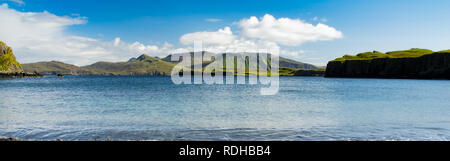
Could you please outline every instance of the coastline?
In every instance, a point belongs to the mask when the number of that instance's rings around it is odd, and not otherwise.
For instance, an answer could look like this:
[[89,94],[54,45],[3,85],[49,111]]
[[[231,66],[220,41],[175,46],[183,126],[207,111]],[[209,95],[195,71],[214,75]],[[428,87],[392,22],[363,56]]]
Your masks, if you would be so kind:
[[39,78],[44,76],[38,73],[27,73],[23,72],[7,73],[1,73],[0,71],[0,78]]
[[11,137],[6,138],[4,137],[0,137],[0,141],[24,141],[19,139]]

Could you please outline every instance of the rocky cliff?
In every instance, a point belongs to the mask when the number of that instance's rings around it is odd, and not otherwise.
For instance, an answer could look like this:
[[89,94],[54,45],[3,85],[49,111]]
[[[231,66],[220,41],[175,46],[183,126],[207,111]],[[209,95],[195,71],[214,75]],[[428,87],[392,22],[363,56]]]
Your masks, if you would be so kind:
[[21,67],[20,63],[17,62],[12,50],[11,47],[7,46],[4,42],[0,41],[0,73],[4,74],[13,73],[23,73],[22,67]]
[[[408,53],[402,53],[404,57],[394,57],[386,53],[386,55],[381,55],[383,58],[376,57],[372,59],[370,58],[362,58],[360,55],[359,58],[345,59],[346,56],[337,59],[328,63],[325,74],[325,77],[350,77],[373,78],[400,78],[423,79],[450,79],[450,50],[430,53],[423,53],[422,55],[408,56]],[[372,52],[375,54],[379,54],[379,52]]]
[[6,78],[25,77],[39,77],[43,76],[38,73],[25,73],[22,68],[21,63],[17,62],[12,50],[11,47],[7,46],[4,42],[0,41],[0,78]]

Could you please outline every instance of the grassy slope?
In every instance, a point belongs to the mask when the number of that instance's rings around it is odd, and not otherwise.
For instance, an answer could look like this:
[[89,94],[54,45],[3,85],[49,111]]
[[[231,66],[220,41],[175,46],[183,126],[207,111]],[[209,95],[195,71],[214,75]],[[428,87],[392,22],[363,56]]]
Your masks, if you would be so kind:
[[380,52],[376,51],[370,52],[361,53],[355,56],[350,55],[346,55],[340,58],[338,58],[332,61],[337,61],[356,60],[368,60],[380,58],[412,58],[419,57],[425,55],[434,53],[434,51],[426,49],[422,49],[414,48],[413,49],[407,50],[397,51],[393,51],[385,53]]
[[133,61],[127,62],[119,62],[115,63],[109,62],[98,62],[94,64],[84,67],[80,67],[73,65],[55,61],[47,62],[42,62],[26,64],[23,65],[25,72],[32,72],[37,71],[42,74],[55,74],[59,73],[66,74],[72,74],[76,75],[81,74],[96,74],[119,75],[144,75],[165,74],[169,74],[174,64],[157,59],[149,56],[144,55]]
[[21,71],[21,64],[17,62],[15,57],[11,48],[4,43],[5,42],[0,41],[0,71],[6,71],[10,72],[11,71],[15,72],[17,71]]
[[299,69],[317,69],[319,68],[315,66],[310,64],[299,62],[289,59],[281,57],[280,56],[279,63],[280,67],[285,67]]
[[[163,60],[168,60],[169,56],[164,59],[160,59],[145,55],[141,55],[140,57],[131,59],[127,62],[119,62],[115,63],[109,62],[98,62],[88,66],[80,67],[77,66],[54,61],[48,62],[41,62],[28,64],[24,64],[25,71],[30,72],[38,71],[42,74],[54,74],[58,73],[67,74],[85,74],[128,75],[167,75],[171,74],[172,69],[176,64],[178,62],[168,62]],[[313,70],[320,70],[316,67],[312,65],[295,61],[290,59],[280,58],[280,75],[291,76],[298,70],[312,70],[307,68],[313,68]],[[239,56],[236,60],[226,59],[229,61],[239,61],[241,65],[248,61],[247,59]],[[257,74],[257,71],[248,71],[247,69],[246,73]],[[202,66],[203,68],[207,65],[212,65],[208,62],[204,62]],[[198,72],[203,70],[201,69],[193,69]],[[226,71],[229,72],[234,72],[232,71]]]
[[282,76],[294,76],[294,74],[298,71],[318,71],[325,72],[325,69],[324,68],[312,69],[300,69],[292,68],[283,67],[279,68],[279,75]]
[[437,52],[437,53],[441,53],[450,54],[450,50],[445,50],[441,51]]
[[36,71],[40,73],[41,74],[55,74],[59,73],[64,74],[94,74],[96,73],[87,69],[84,69],[77,66],[60,62],[56,61],[51,61],[49,62],[42,62],[26,64],[23,64],[23,68],[25,72],[27,72],[32,73]]
[[[320,68],[310,64],[304,63],[289,59],[281,57],[280,56],[279,63],[279,75],[284,76],[293,76],[296,71],[301,70],[313,70],[322,71],[326,70],[324,68]],[[242,65],[246,63],[245,67],[248,68],[248,57],[244,57],[239,54],[232,54],[232,53],[228,55],[231,56],[236,56],[236,58],[234,57],[226,57],[226,58],[223,62],[225,65],[227,61],[228,62],[232,62],[237,63]],[[246,70],[246,75],[250,74],[255,75],[260,74],[256,71],[252,71]],[[213,65],[215,64],[210,64],[210,62],[203,62],[202,67],[204,67],[207,65]],[[171,59],[171,55],[167,56],[168,57],[163,58],[163,60],[170,61]],[[223,72],[229,72],[233,73],[234,72],[238,76],[237,71],[233,71],[225,70],[224,68]],[[199,72],[203,69],[195,69],[193,71]],[[221,57],[221,54],[217,54],[216,57]],[[267,61],[263,61],[264,64],[267,65]],[[254,66],[251,68],[255,69],[258,67]],[[213,62],[216,63],[221,63],[219,62]],[[176,63],[178,62],[173,62]]]
[[98,62],[81,68],[90,70],[100,74],[104,74],[125,75],[170,75],[171,71],[175,64],[145,55],[143,55],[133,61],[112,63],[113,62]]

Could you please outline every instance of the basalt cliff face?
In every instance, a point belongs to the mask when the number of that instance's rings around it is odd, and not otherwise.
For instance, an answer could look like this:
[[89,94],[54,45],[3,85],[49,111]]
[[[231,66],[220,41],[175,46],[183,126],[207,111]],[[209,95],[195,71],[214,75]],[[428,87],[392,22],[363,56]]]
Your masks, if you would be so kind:
[[325,74],[325,77],[344,77],[375,78],[397,78],[420,79],[450,79],[450,49],[445,51],[437,52],[416,57],[392,58],[386,57],[388,58],[363,59],[359,60],[338,60],[330,61],[327,66]]

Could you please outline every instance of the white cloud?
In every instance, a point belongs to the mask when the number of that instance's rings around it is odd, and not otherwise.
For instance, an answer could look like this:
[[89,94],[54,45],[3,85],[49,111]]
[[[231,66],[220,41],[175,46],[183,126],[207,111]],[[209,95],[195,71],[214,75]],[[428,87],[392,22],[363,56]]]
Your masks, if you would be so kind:
[[307,52],[303,50],[293,51],[286,50],[282,50],[279,52],[283,55],[292,57],[301,58],[302,58],[301,55],[306,53]]
[[179,40],[181,44],[187,45],[181,48],[175,49],[173,45],[166,42],[161,45],[148,45],[138,42],[129,43],[122,40],[118,37],[112,40],[105,41],[94,38],[78,36],[66,32],[66,28],[73,25],[87,24],[87,18],[76,14],[69,16],[61,16],[55,15],[46,11],[40,12],[22,12],[9,8],[7,4],[2,4],[0,7],[0,22],[2,22],[0,33],[0,40],[5,42],[12,47],[17,58],[21,63],[55,60],[78,65],[87,65],[99,61],[126,61],[131,57],[135,57],[143,53],[155,56],[163,57],[169,54],[184,51],[193,51],[192,44],[196,41],[203,41],[203,50],[217,53],[230,52],[268,52],[260,49],[275,49],[280,51],[281,56],[285,56],[297,58],[304,52],[300,50],[292,51],[281,49],[280,45],[298,45],[304,42],[324,40],[329,40],[342,37],[342,33],[333,28],[323,24],[312,25],[301,21],[302,20],[285,18],[277,19],[270,15],[266,15],[260,20],[255,17],[244,19],[239,22],[240,35],[235,35],[229,26],[213,32],[208,31],[189,33],[181,36]]
[[338,39],[343,37],[342,33],[334,28],[324,24],[320,23],[316,25],[310,24],[303,21],[299,19],[281,18],[277,19],[270,14],[266,14],[260,19],[253,16],[247,19],[243,19],[238,23],[242,30],[241,35],[251,38],[255,38],[263,40],[276,42],[283,45],[292,46],[297,46],[303,43],[308,42],[313,42],[318,41]]
[[[267,13],[261,20],[255,17],[251,17],[248,19],[242,19],[238,24],[242,30],[239,36],[233,34],[230,27],[226,27],[215,32],[197,32],[185,34],[180,38],[180,42],[185,45],[192,45],[196,41],[203,41],[203,50],[217,53],[230,52],[263,52],[272,49],[278,50],[280,55],[295,58],[303,58],[305,51],[301,50],[292,51],[281,48],[279,45],[297,46],[305,42],[311,41],[330,40],[342,37],[342,33],[331,27],[320,23],[316,25],[309,24],[297,19],[282,18],[276,19]],[[178,50],[187,51],[193,51],[193,47],[186,47]],[[321,20],[317,16],[313,20]]]
[[207,19],[205,19],[205,21],[210,22],[218,22],[223,21],[221,19],[211,18]]
[[114,40],[114,46],[116,46],[117,47],[120,43],[121,41],[119,37],[116,37]]
[[224,29],[220,29],[215,32],[199,32],[189,33],[181,36],[180,41],[183,45],[192,45],[185,48],[180,48],[175,51],[192,51],[194,50],[192,46],[195,42],[202,42],[203,49],[201,50],[217,53],[223,53],[228,52],[232,53],[243,52],[261,52],[261,50],[265,50],[266,53],[268,49],[278,49],[280,48],[276,43],[268,41],[258,40],[250,40],[243,37],[239,37],[233,34],[230,27],[225,27]]
[[[270,49],[275,50],[279,50],[280,48],[276,43],[264,41],[257,41],[242,39],[237,39],[225,45],[213,45],[201,44],[203,45],[201,50],[203,51],[207,51],[215,53],[230,53],[249,52],[259,52],[263,53],[270,52]],[[173,53],[190,51],[191,53],[195,49],[191,46],[189,46],[185,48],[180,48],[174,51],[175,52]]]
[[170,51],[171,45],[167,43],[161,47],[154,45],[145,45],[138,42],[132,43],[122,42],[119,37],[111,41],[103,41],[92,38],[66,34],[65,29],[69,26],[88,23],[86,19],[82,17],[57,16],[46,11],[42,12],[22,12],[8,8],[7,3],[0,6],[0,22],[2,22],[0,33],[0,39],[13,47],[15,55],[20,62],[25,63],[40,61],[58,60],[79,65],[87,65],[99,61],[123,61],[140,54],[144,53],[156,56],[166,56]]
[[206,32],[208,31],[189,33],[182,36],[181,35],[180,41],[183,45],[187,45],[192,44],[196,41],[201,41],[205,45],[224,45],[232,43],[235,39],[235,37],[232,32],[230,28],[231,27],[226,27],[223,29],[219,29],[218,31],[214,32]]
[[0,0],[1,1],[7,1],[16,3],[20,5],[25,5],[25,2],[22,0]]

